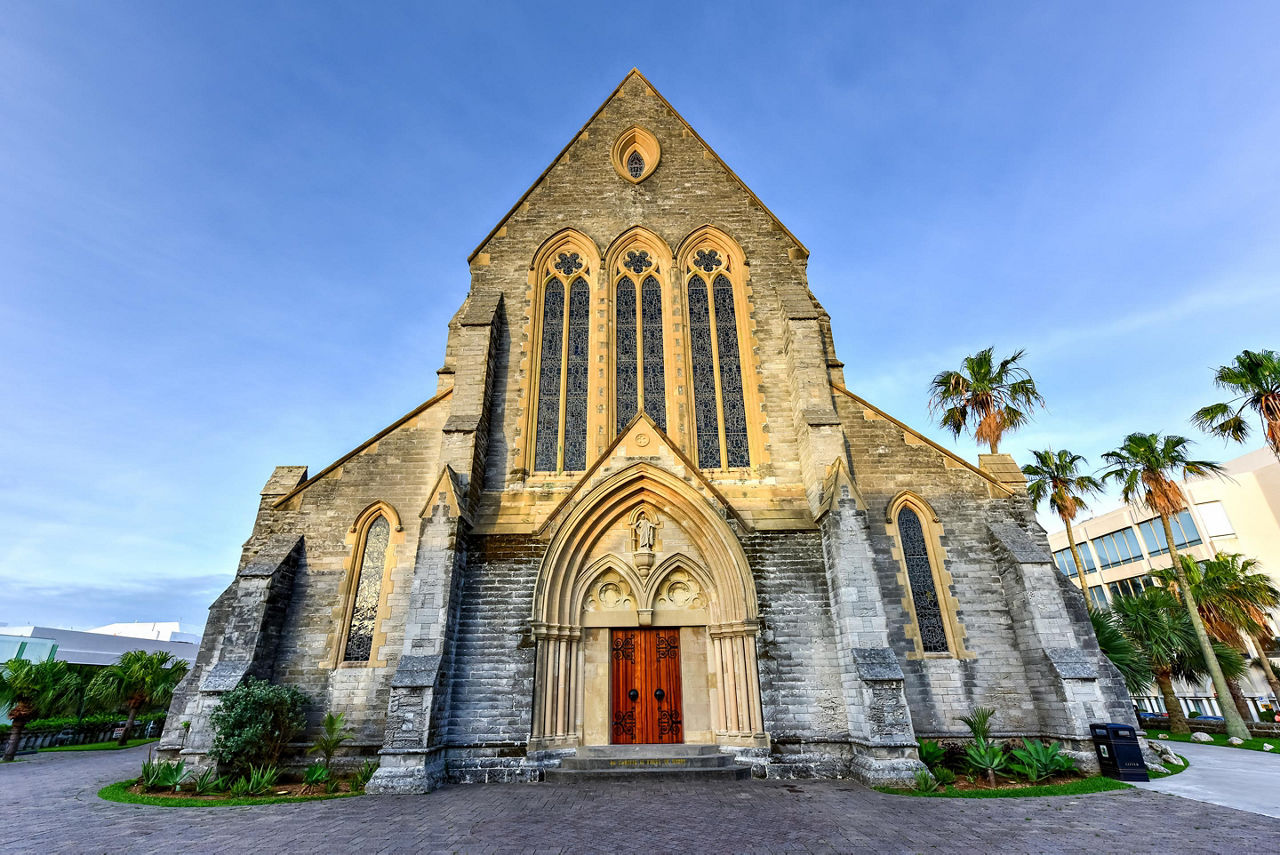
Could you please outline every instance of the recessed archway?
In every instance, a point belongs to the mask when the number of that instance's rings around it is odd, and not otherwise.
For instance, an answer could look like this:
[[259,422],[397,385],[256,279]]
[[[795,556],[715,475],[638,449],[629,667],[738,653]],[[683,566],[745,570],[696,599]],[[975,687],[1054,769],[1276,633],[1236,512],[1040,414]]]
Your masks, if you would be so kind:
[[[538,648],[530,750],[608,743],[609,631],[627,627],[678,627],[680,631],[688,741],[713,741],[728,745],[765,746],[755,648],[757,621],[756,593],[746,557],[733,532],[704,496],[678,477],[650,463],[637,463],[607,478],[586,493],[555,530],[537,580],[531,621]],[[645,524],[653,527],[639,538],[632,527]]]

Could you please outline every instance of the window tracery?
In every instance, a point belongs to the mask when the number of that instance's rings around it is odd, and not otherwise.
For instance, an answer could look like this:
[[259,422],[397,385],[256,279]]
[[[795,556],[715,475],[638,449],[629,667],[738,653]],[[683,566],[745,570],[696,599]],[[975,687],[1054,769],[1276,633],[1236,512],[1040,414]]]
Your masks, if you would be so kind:
[[918,513],[910,506],[904,505],[897,512],[897,528],[922,650],[926,653],[948,653],[950,649],[942,606],[940,601],[926,534]]
[[365,529],[358,566],[343,658],[346,661],[368,661],[373,654],[372,646],[381,591],[382,580],[386,565],[391,529],[386,516],[379,514]]
[[738,284],[734,281],[743,275],[743,264],[739,250],[721,233],[709,226],[689,238],[681,255],[685,269],[689,351],[687,367],[690,372],[693,401],[694,443],[698,465],[703,468],[745,468],[751,465],[751,435],[748,423],[739,328]]
[[552,279],[547,283],[543,298],[542,348],[541,355],[534,469],[541,471],[556,471],[558,462],[559,416],[561,374],[561,361],[564,309],[564,287],[558,279]]
[[567,359],[565,385],[564,451],[563,469],[570,471],[579,471],[586,468],[587,421],[589,370],[588,362],[590,295],[586,281],[580,277],[575,279],[570,289],[567,340]]

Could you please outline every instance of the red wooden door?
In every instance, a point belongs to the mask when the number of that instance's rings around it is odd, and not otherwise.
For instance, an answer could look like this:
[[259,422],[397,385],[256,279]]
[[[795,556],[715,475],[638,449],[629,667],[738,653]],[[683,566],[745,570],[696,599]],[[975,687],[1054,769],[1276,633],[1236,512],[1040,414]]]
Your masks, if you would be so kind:
[[648,629],[614,629],[611,633],[611,742],[616,744],[683,743],[682,694],[678,629]]

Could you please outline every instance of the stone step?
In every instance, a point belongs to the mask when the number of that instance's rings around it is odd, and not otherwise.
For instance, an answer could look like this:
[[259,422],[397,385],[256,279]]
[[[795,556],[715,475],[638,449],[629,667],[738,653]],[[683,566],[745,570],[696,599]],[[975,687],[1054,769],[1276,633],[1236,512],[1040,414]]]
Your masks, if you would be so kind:
[[578,770],[597,770],[618,769],[622,770],[660,768],[677,769],[716,769],[732,767],[736,764],[730,756],[715,756],[674,757],[658,758],[566,758],[562,760],[560,768]]
[[578,748],[575,756],[565,758],[559,767],[546,770],[545,777],[548,782],[575,783],[609,780],[663,780],[682,781],[705,780],[741,780],[751,777],[750,767],[737,764],[732,756],[720,752],[716,745],[679,745],[632,745],[588,746]]
[[575,756],[582,759],[615,758],[649,758],[711,756],[722,756],[719,747],[713,744],[651,744],[629,745],[586,746],[577,748]]
[[544,773],[546,781],[550,783],[573,784],[586,784],[605,781],[727,781],[744,780],[751,777],[750,767],[730,763],[728,767],[701,769],[692,769],[673,767],[656,767],[597,769],[578,769],[550,768]]

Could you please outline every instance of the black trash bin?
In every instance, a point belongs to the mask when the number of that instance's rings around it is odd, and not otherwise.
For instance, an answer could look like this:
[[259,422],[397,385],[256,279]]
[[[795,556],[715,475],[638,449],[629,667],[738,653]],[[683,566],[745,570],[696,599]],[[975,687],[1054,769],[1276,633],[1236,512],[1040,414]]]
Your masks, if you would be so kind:
[[1102,774],[1123,781],[1148,781],[1149,777],[1135,730],[1131,725],[1115,723],[1091,723],[1090,728],[1095,749],[1101,768]]

